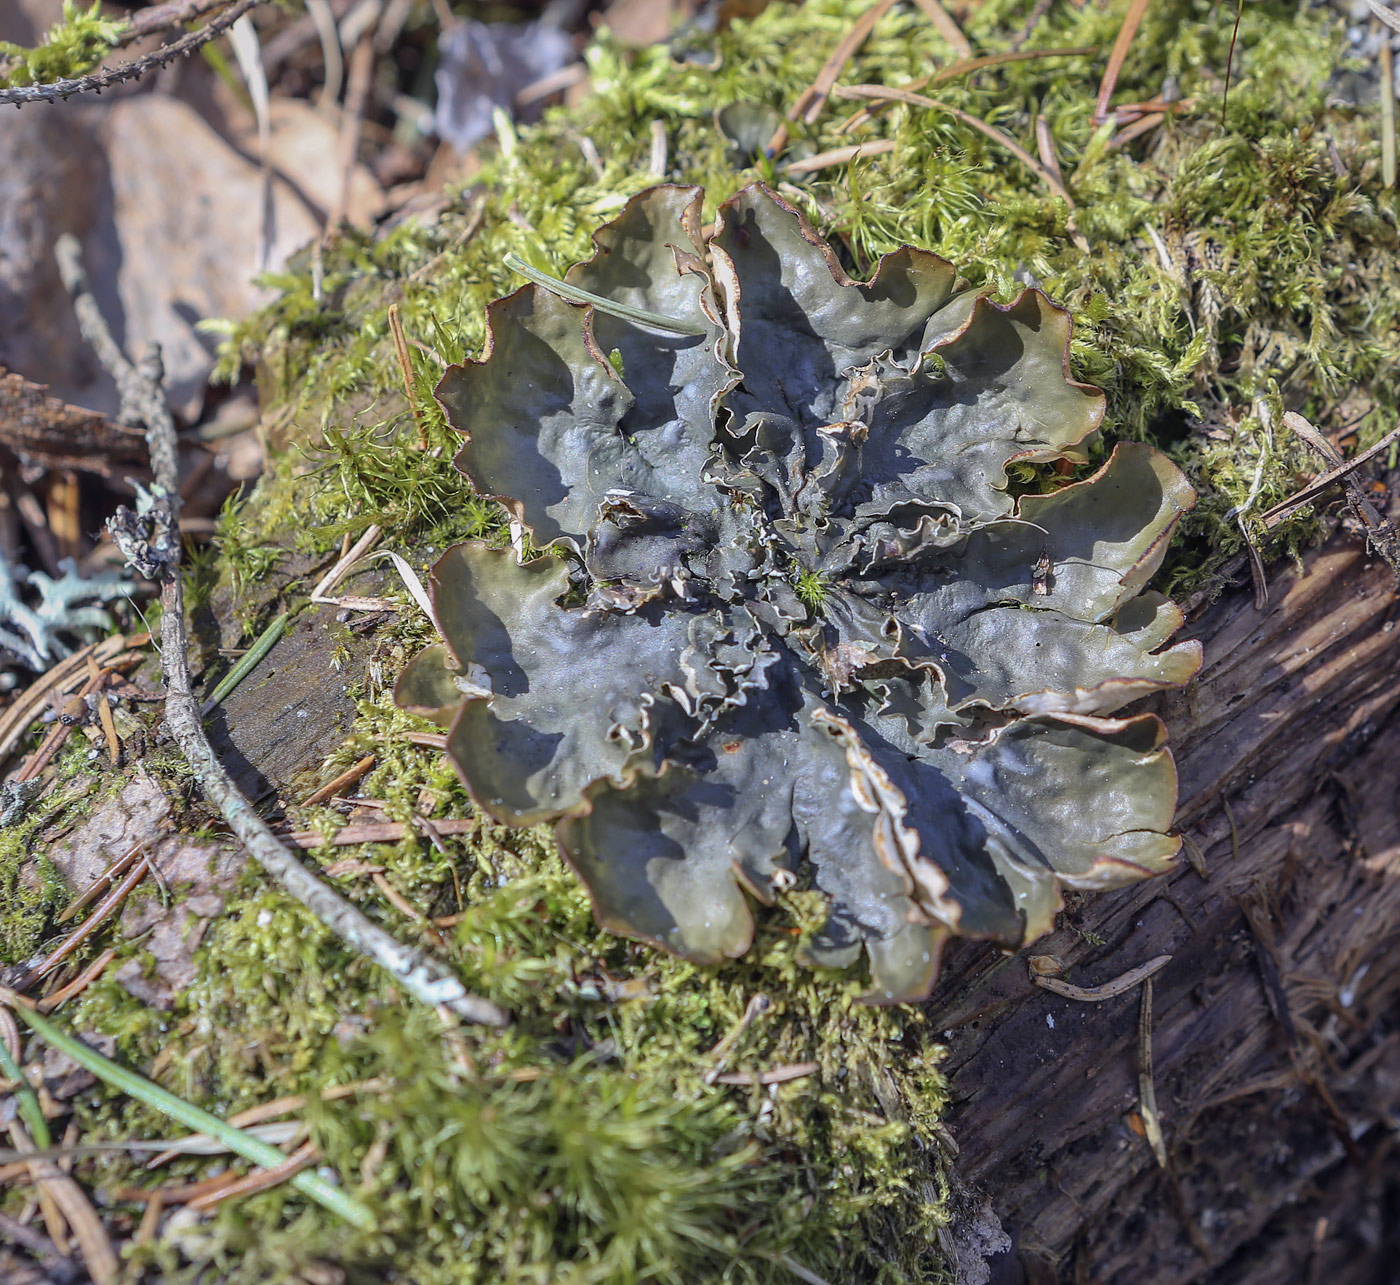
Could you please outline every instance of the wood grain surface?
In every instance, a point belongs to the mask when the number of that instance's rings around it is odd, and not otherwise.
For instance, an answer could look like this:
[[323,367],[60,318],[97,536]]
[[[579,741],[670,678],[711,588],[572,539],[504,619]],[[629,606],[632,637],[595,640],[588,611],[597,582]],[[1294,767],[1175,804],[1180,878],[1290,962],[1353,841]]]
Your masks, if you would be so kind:
[[[965,945],[953,955],[930,1010],[947,1038],[961,1176],[986,1194],[1017,1248],[995,1265],[994,1281],[1273,1285],[1318,1281],[1349,1285],[1400,1280],[1400,751],[1400,603],[1393,574],[1352,536],[1340,532],[1299,569],[1273,568],[1270,607],[1257,612],[1247,586],[1230,591],[1186,628],[1205,645],[1205,667],[1195,684],[1158,705],[1172,730],[1181,782],[1179,824],[1205,856],[1206,878],[1185,862],[1173,877],[1071,903],[1056,934],[1017,956]],[[1165,951],[1174,958],[1156,977],[1152,1043],[1156,1097],[1171,1165],[1160,1169],[1143,1134],[1139,1095],[1139,987],[1102,1003],[1075,1002],[1031,985],[1026,954],[1054,954],[1080,986],[1101,984]]]

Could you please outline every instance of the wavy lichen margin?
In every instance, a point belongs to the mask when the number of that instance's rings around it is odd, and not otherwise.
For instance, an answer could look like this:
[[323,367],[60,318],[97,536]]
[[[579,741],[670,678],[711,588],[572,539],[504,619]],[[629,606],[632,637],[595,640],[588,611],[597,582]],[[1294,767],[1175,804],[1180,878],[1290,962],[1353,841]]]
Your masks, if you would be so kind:
[[600,924],[705,963],[742,955],[753,941],[752,902],[803,879],[829,897],[830,917],[808,946],[811,963],[842,968],[869,956],[872,1001],[909,1002],[930,992],[943,944],[953,933],[1018,946],[1051,928],[1063,887],[1106,888],[1165,871],[1174,860],[1175,768],[1155,716],[1112,717],[1133,698],[1187,682],[1201,663],[1198,643],[1167,644],[1183,617],[1162,595],[1142,592],[1194,494],[1177,467],[1149,446],[1120,445],[1093,476],[1048,495],[1011,497],[1007,469],[1026,462],[1086,462],[1104,415],[1102,393],[1069,377],[1070,317],[1034,289],[1003,306],[969,287],[943,258],[908,246],[884,257],[868,282],[853,281],[800,213],[760,184],[725,202],[708,241],[700,228],[701,190],[664,186],[643,192],[595,236],[595,256],[568,273],[569,284],[699,332],[665,334],[530,285],[490,306],[487,353],[444,374],[436,395],[465,442],[456,461],[478,492],[499,500],[545,555],[525,561],[476,541],[448,550],[431,575],[435,616],[445,643],[418,656],[399,681],[398,701],[449,726],[448,751],[479,806],[511,825],[554,821],[561,848],[589,889]]

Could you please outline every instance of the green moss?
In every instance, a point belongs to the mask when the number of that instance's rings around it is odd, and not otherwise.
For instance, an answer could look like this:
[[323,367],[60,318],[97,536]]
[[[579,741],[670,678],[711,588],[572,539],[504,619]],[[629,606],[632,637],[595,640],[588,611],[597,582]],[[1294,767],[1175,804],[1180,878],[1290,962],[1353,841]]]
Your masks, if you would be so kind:
[[117,44],[128,23],[103,16],[101,0],[95,0],[89,9],[81,9],[71,0],[64,0],[62,19],[47,32],[43,43],[31,49],[0,39],[0,88],[47,83],[61,79],[80,76],[92,70]]
[[[1118,101],[1154,99],[1169,75],[1195,104],[1125,148],[1091,120],[1104,54],[1005,64],[930,91],[1036,150],[1034,120],[1044,115],[1078,207],[1073,211],[987,137],[941,112],[896,103],[842,132],[861,103],[832,99],[801,141],[812,152],[868,141],[895,145],[792,183],[767,159],[744,169],[712,119],[717,106],[752,100],[786,111],[864,7],[862,0],[809,0],[689,41],[693,55],[623,51],[603,35],[587,52],[597,92],[577,108],[505,138],[470,191],[430,229],[405,223],[378,240],[345,235],[327,249],[316,292],[309,254],[276,279],[281,299],[231,331],[223,368],[256,362],[275,451],[269,474],[221,523],[218,562],[199,573],[211,603],[239,584],[255,612],[304,590],[284,578],[375,522],[422,567],[449,541],[504,536],[498,516],[450,465],[458,444],[429,395],[441,366],[481,352],[485,304],[516,285],[501,263],[509,251],[558,272],[589,253],[589,232],[648,184],[652,121],[666,127],[669,179],[706,185],[708,210],[755,177],[782,183],[859,272],[904,241],[932,247],[1005,299],[1032,278],[1075,314],[1074,373],[1108,391],[1107,436],[1152,440],[1185,467],[1202,494],[1162,577],[1178,593],[1205,585],[1244,538],[1233,508],[1255,516],[1314,469],[1279,427],[1286,407],[1325,424],[1364,411],[1363,444],[1395,425],[1397,396],[1383,364],[1398,342],[1394,195],[1380,191],[1374,115],[1326,104],[1341,41],[1334,17],[1273,2],[1245,8],[1227,126],[1219,125],[1219,89],[1231,19],[1205,0],[1167,0],[1150,6],[1119,81]],[[797,969],[795,955],[815,909],[801,892],[760,917],[758,946],[744,962],[708,971],[598,932],[581,889],[543,834],[504,831],[484,821],[470,836],[310,853],[324,865],[359,854],[424,914],[459,915],[442,950],[470,985],[516,1012],[506,1033],[449,1032],[250,872],[201,945],[198,981],[169,1014],[152,1013],[106,976],[63,1016],[73,1028],[114,1033],[124,1058],[205,1106],[226,1113],[288,1093],[303,1093],[325,1164],[379,1211],[378,1233],[355,1235],[280,1188],[225,1209],[209,1223],[138,1251],[161,1279],[285,1280],[325,1259],[362,1281],[792,1281],[789,1260],[834,1282],[940,1280],[935,1232],[947,1216],[934,1137],[947,1094],[920,1013],[858,1007],[859,981]],[[308,788],[372,751],[378,764],[360,787],[397,820],[474,815],[443,756],[401,739],[419,725],[392,707],[387,688],[432,628],[408,611],[371,658],[354,732]],[[954,58],[914,5],[883,17],[841,82],[898,85]],[[1108,49],[1123,18],[1118,4],[1052,7],[1031,45]],[[79,1101],[78,1124],[86,1137],[163,1136],[169,1127],[142,1109],[95,1092]],[[761,992],[773,1005],[733,1039],[728,1070],[755,1073],[814,1062],[813,1073],[768,1087],[705,1083],[713,1052]],[[987,0],[966,24],[979,53],[1005,49],[1025,17],[1020,0]],[[81,1171],[102,1188],[209,1176],[209,1159],[180,1158],[159,1178],[112,1157]],[[363,873],[331,880],[401,936],[419,934]],[[5,917],[5,949],[32,949],[50,903],[42,892]],[[414,348],[412,387],[405,389],[386,320],[395,303]],[[334,1104],[314,1099],[320,1088],[372,1077],[378,1087]],[[1285,526],[1281,548],[1297,549],[1321,528],[1309,517]],[[24,838],[0,839],[0,895],[18,852]],[[334,813],[294,809],[294,824],[330,830]],[[1033,468],[1014,484],[1039,491],[1053,479]],[[604,159],[597,174],[579,142],[586,135]]]
[[6,909],[0,920],[0,963],[16,963],[27,958],[39,944],[51,911],[62,900],[45,863],[35,863],[31,856],[31,842],[41,818],[34,816],[0,828],[0,902]]
[[826,599],[828,590],[828,579],[820,573],[804,570],[798,570],[793,579],[793,588],[799,600],[812,612],[820,611]]
[[[1193,103],[1138,143],[1118,148],[1091,119],[1102,59],[1081,55],[1009,64],[937,86],[936,97],[1005,131],[1034,153],[1034,118],[1044,115],[1078,206],[1072,217],[1091,252],[1076,247],[1066,206],[997,144],[943,112],[895,103],[843,133],[859,104],[832,99],[803,144],[819,151],[865,141],[895,144],[893,151],[829,168],[786,189],[865,271],[880,254],[908,241],[934,248],[1005,298],[1033,279],[1076,315],[1075,372],[1109,393],[1109,435],[1154,441],[1184,465],[1202,496],[1169,557],[1164,582],[1179,592],[1200,586],[1242,543],[1232,511],[1253,493],[1252,513],[1287,494],[1309,463],[1292,442],[1267,439],[1253,407],[1276,389],[1289,406],[1323,419],[1345,391],[1370,403],[1367,440],[1397,421],[1396,393],[1382,366],[1397,341],[1397,241],[1392,197],[1379,190],[1374,121],[1325,100],[1341,51],[1340,22],[1329,13],[1261,3],[1244,11],[1226,129],[1219,122],[1219,87],[1231,26],[1207,0],[1180,0],[1150,7],[1119,81],[1118,101],[1154,99],[1168,76]],[[677,59],[660,47],[628,54],[602,37],[588,52],[597,93],[580,107],[513,136],[458,209],[429,230],[405,224],[378,243],[344,239],[326,264],[322,302],[312,299],[310,268],[280,277],[284,299],[236,331],[227,357],[260,360],[268,391],[311,434],[352,408],[404,406],[334,436],[340,513],[440,524],[466,499],[448,464],[455,445],[425,393],[434,373],[420,352],[414,402],[431,438],[428,453],[390,451],[389,474],[367,485],[359,451],[405,430],[410,418],[388,337],[385,307],[398,301],[408,333],[449,362],[480,350],[485,303],[516,284],[501,263],[510,251],[559,271],[588,253],[588,232],[649,182],[650,123],[659,119],[668,131],[668,178],[707,185],[707,212],[747,181],[783,177],[781,167],[735,168],[733,148],[712,122],[717,106],[754,99],[785,109],[809,82],[856,12],[849,0],[774,6]],[[898,85],[952,60],[941,40],[914,7],[887,14],[841,80]],[[1119,29],[1123,6],[1056,7],[1036,31],[1036,48],[1107,48]],[[1013,4],[986,4],[967,23],[979,52],[1003,49],[1021,21]],[[1306,517],[1284,526],[1282,547],[1293,551],[1319,532]],[[595,174],[579,144],[586,135],[606,159]],[[699,57],[707,43],[720,57],[717,69]]]
[[75,825],[94,810],[118,782],[106,781],[92,775],[89,757],[91,746],[83,736],[75,734],[54,761],[55,783],[14,819],[0,829],[0,965],[27,961],[41,944],[56,915],[70,898],[66,885],[46,853],[43,835],[60,818],[65,828]]
[[[285,1210],[286,1193],[264,1195],[223,1214],[197,1238],[147,1250],[165,1280],[195,1279],[187,1260],[220,1264],[230,1281],[286,1280],[316,1257],[331,1257],[357,1278],[433,1282],[541,1281],[611,1282],[788,1279],[785,1257],[832,1279],[935,1280],[931,1244],[942,1217],[927,1146],[944,1094],[918,1015],[858,1006],[858,985],[796,967],[804,906],[764,921],[755,963],[703,971],[598,933],[582,891],[542,837],[484,827],[480,838],[454,851],[466,906],[449,948],[467,984],[515,1010],[516,1022],[503,1034],[445,1030],[436,1014],[406,1005],[378,972],[351,958],[303,910],[251,886],[208,935],[201,978],[165,1023],[131,1022],[113,986],[103,983],[69,1020],[117,1035],[123,1053],[140,1065],[160,1052],[167,1087],[226,1113],[284,1093],[373,1078],[376,1086],[348,1102],[314,1104],[306,1113],[327,1161],[379,1215],[377,1232],[354,1235],[317,1210]],[[732,1033],[756,990],[773,1004],[731,1043],[727,1070],[744,1074],[815,1062],[814,1072],[769,1089],[705,1083],[713,1048]],[[78,1107],[84,1137],[152,1136],[165,1130],[146,1110],[97,1098]],[[376,852],[390,879],[410,895],[431,873],[414,844]],[[119,1160],[100,1165],[103,1185],[153,1181]],[[163,1181],[207,1172],[207,1161],[179,1160]]]

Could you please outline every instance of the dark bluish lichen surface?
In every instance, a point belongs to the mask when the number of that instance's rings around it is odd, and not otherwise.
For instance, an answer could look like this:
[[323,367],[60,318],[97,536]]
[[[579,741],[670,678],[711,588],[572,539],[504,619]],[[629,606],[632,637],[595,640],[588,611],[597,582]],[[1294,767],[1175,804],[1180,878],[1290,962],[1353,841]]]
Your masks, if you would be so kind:
[[700,235],[700,190],[660,186],[634,198],[568,282],[598,296],[669,318],[694,334],[670,334],[529,286],[492,306],[487,357],[449,369],[437,391],[451,423],[468,436],[456,462],[479,492],[500,500],[540,554],[528,560],[478,541],[455,546],[433,568],[434,609],[445,644],[421,654],[399,684],[400,702],[450,722],[448,749],[480,806],[511,825],[557,821],[560,845],[589,888],[601,924],[705,963],[744,954],[754,937],[750,902],[803,880],[830,897],[830,918],[808,948],[811,963],[842,968],[868,952],[874,999],[903,1002],[929,993],[949,933],[1019,944],[1050,929],[1063,887],[1106,888],[1163,871],[1174,858],[1175,773],[1156,717],[1108,717],[1138,695],[1185,682],[1200,664],[1197,644],[1165,645],[1182,620],[1174,604],[1142,589],[1194,494],[1179,470],[1150,446],[1124,445],[1088,480],[1017,501],[1008,491],[1008,467],[1040,461],[1081,463],[1104,414],[1102,393],[1067,377],[1070,319],[1035,290],[998,306],[936,255],[906,247],[884,258],[869,283],[852,282],[800,214],[760,184],[724,204],[711,240]]

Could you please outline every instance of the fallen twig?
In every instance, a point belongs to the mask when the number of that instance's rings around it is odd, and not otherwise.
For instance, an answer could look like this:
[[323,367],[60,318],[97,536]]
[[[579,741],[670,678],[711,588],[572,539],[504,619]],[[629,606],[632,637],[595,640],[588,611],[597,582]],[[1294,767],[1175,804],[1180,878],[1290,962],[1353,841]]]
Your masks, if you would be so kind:
[[122,748],[107,694],[107,681],[101,681],[104,677],[110,677],[110,671],[104,676],[90,655],[88,661],[89,682],[94,683],[97,696],[97,710],[100,724],[107,744],[110,760],[113,767],[120,766]]
[[[0,987],[0,997],[14,1004],[19,1015],[53,1048],[66,1055],[112,1087],[143,1102],[191,1128],[217,1138],[231,1150],[254,1163],[269,1168],[281,1165],[287,1159],[279,1149],[233,1126],[115,1062],[65,1032],[24,1003],[13,991]],[[376,1221],[370,1210],[313,1171],[302,1171],[292,1178],[293,1185],[311,1198],[354,1225],[371,1229]]]
[[1353,476],[1356,470],[1400,438],[1400,429],[1394,430],[1373,447],[1350,461],[1345,461],[1328,440],[1302,416],[1293,411],[1284,414],[1284,424],[1310,448],[1329,467],[1329,471],[1296,496],[1262,515],[1266,526],[1273,525],[1302,504],[1308,502],[1328,486],[1340,481],[1345,489],[1349,505],[1363,528],[1369,546],[1400,576],[1400,534],[1386,516],[1376,509]]
[[1377,0],[1367,0],[1368,6],[1374,15],[1385,25],[1395,32],[1400,33],[1400,15],[1388,9]]
[[49,83],[0,89],[0,105],[29,103],[65,99],[84,92],[97,92],[132,79],[190,53],[219,36],[247,12],[261,4],[265,0],[236,0],[232,7],[217,16],[207,25],[136,59],[75,78],[64,78]]
[[[384,967],[417,999],[432,1006],[445,1005],[466,1021],[498,1027],[506,1025],[510,1018],[499,1006],[469,993],[453,973],[418,946],[405,946],[311,873],[273,833],[234,784],[205,737],[190,678],[177,526],[179,499],[173,422],[153,372],[147,372],[148,385],[140,397],[152,462],[157,501],[144,516],[120,509],[114,522],[130,556],[147,559],[161,584],[161,663],[167,691],[164,723],[185,757],[207,800],[219,810],[235,835],[268,874],[352,949]],[[90,299],[75,241],[60,238],[60,262],[68,289],[75,299]],[[108,335],[104,347],[113,363],[112,376],[129,382],[133,369]],[[105,330],[94,300],[86,309]]]
[[[304,1110],[307,1102],[306,1095],[290,1095],[245,1109],[229,1117],[227,1124],[242,1129],[251,1129],[277,1117]],[[155,1169],[181,1154],[187,1154],[199,1147],[206,1148],[197,1154],[213,1154],[228,1150],[226,1146],[204,1133],[195,1133],[175,1142],[146,1163],[146,1169]],[[318,1096],[323,1101],[328,1102],[363,1093],[384,1091],[389,1082],[382,1078],[371,1078],[322,1089]]]
[[140,858],[145,847],[145,839],[134,843],[104,871],[56,917],[55,923],[60,925],[74,918],[89,905],[100,897],[105,889],[116,879],[122,875]]
[[[396,842],[415,833],[411,826],[398,822],[372,822],[346,825],[330,837],[316,831],[299,831],[279,836],[282,840],[299,848],[309,849],[328,844],[335,846],[364,843]],[[477,819],[445,819],[433,822],[434,827],[440,835],[474,833],[481,827]]]
[[230,1197],[252,1194],[267,1189],[291,1178],[303,1171],[320,1156],[314,1143],[308,1141],[279,1164],[257,1169],[225,1186],[187,1201],[187,1207],[198,1211],[208,1211]]
[[163,31],[183,27],[213,11],[225,7],[232,0],[167,0],[167,3],[156,5],[133,14],[129,23],[118,38],[118,45],[123,46]]
[[938,32],[961,58],[966,59],[972,57],[972,46],[956,22],[938,0],[915,0],[915,4],[928,18]]
[[86,989],[106,968],[117,955],[116,947],[109,947],[75,978],[57,990],[43,997],[38,1004],[39,1011],[46,1014],[53,1012],[64,1003]]
[[364,757],[303,800],[302,806],[315,806],[326,802],[348,786],[357,783],[373,768],[377,761],[373,754]]
[[849,162],[859,157],[870,157],[895,151],[896,143],[892,140],[873,140],[865,143],[830,150],[784,165],[784,171],[792,175],[815,172],[830,166]]
[[408,732],[400,734],[397,739],[426,748],[442,750],[447,747],[447,735],[442,733]]
[[371,524],[354,544],[342,554],[311,591],[309,602],[324,605],[343,605],[343,600],[330,596],[337,585],[343,580],[350,570],[373,546],[384,533],[378,525]]
[[88,918],[62,943],[43,960],[28,971],[13,985],[16,990],[22,992],[49,974],[91,936],[115,911],[151,868],[151,855],[146,851],[120,882],[102,901]]
[[[1325,492],[1374,459],[1386,453],[1400,441],[1400,427],[1397,427],[1371,447],[1352,458],[1337,464],[1294,495],[1260,515],[1260,519],[1268,529],[1274,528],[1299,509],[1312,503]],[[1285,424],[1292,428],[1289,418],[1285,414]]]
[[135,637],[115,635],[85,647],[51,668],[14,699],[0,716],[0,761],[7,756],[32,724],[47,709],[52,695],[66,695],[87,681],[87,659],[91,657],[103,665],[119,665],[121,653],[129,647],[144,646],[150,636],[143,634]]
[[766,1086],[783,1083],[813,1075],[820,1069],[819,1064],[814,1062],[806,1062],[777,1067],[767,1071],[757,1073],[745,1072],[734,1072],[715,1076],[712,1082],[729,1086]]
[[[1063,182],[1043,164],[1002,131],[973,115],[949,104],[911,91],[872,86],[839,87],[834,93],[841,98],[859,99],[894,100],[927,109],[945,112],[1002,146],[1046,184],[1053,194],[1064,200],[1071,211],[1076,207],[1073,199]],[[789,171],[796,172],[798,166],[789,166]]]
[[1142,116],[1112,137],[1105,146],[1105,152],[1117,150],[1161,125],[1167,118],[1167,113],[1159,112]]
[[[14,779],[17,783],[22,784],[36,779],[64,744],[76,725],[74,721],[60,717],[32,757],[27,760]],[[95,678],[88,678],[76,695],[81,699],[96,694],[99,699],[112,670],[107,668],[100,671]]]
[[[64,1173],[51,1161],[35,1159],[28,1162],[29,1170],[40,1190],[57,1208],[77,1242],[85,1266],[95,1285],[112,1285],[118,1278],[120,1263],[113,1246],[87,1195],[73,1178]],[[17,1119],[9,1123],[10,1134],[17,1150],[24,1152],[36,1150],[33,1141]]]
[[713,1062],[702,1078],[705,1084],[713,1084],[724,1070],[733,1051],[744,1034],[757,1018],[768,1011],[773,1005],[768,996],[757,992],[749,1001],[738,1022],[714,1047],[707,1056]]

